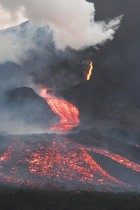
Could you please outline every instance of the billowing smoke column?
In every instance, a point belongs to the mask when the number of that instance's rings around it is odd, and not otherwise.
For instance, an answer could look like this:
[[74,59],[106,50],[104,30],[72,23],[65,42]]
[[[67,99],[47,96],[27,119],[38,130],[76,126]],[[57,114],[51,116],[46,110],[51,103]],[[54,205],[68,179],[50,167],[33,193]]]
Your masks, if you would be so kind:
[[[94,3],[90,3],[85,0],[60,0],[62,1],[56,0],[37,0],[35,3],[34,0],[23,0],[19,1],[15,0],[9,2],[8,0],[0,0],[0,3],[5,10],[10,14],[15,14],[18,10],[21,18],[21,14],[33,24],[38,25],[49,26],[53,32],[53,37],[55,44],[56,48],[63,50],[67,47],[73,48],[73,49],[77,50],[102,43],[109,39],[113,39],[113,36],[120,23],[121,17],[118,17],[112,20],[107,23],[103,21],[98,21],[97,23],[94,19],[95,13]],[[10,39],[11,41],[8,48],[12,48],[14,55],[17,50],[15,39],[16,41],[15,33]],[[24,44],[23,42],[21,47],[23,50]],[[7,55],[7,60],[13,58],[8,58],[8,52]],[[4,48],[0,47],[0,51]],[[32,44],[30,47],[32,48]],[[5,37],[6,40],[6,34]],[[0,40],[1,41],[2,36]]]

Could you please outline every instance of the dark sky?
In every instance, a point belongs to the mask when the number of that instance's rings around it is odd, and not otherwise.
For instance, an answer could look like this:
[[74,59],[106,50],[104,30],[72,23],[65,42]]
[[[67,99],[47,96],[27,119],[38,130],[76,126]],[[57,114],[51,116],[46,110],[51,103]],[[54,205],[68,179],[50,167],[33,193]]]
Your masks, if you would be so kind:
[[103,46],[98,53],[93,54],[92,58],[95,64],[94,72],[90,81],[88,82],[84,82],[68,90],[62,92],[61,94],[68,99],[75,102],[81,110],[81,114],[82,122],[84,122],[84,128],[87,125],[95,124],[100,127],[101,124],[95,123],[99,120],[103,121],[107,125],[111,122],[110,128],[113,127],[113,129],[121,130],[122,133],[128,132],[128,135],[139,136],[137,133],[139,129],[140,119],[139,109],[140,107],[140,99],[139,95],[140,83],[140,62],[139,58],[140,54],[140,32],[139,23],[140,15],[139,11],[140,5],[140,1],[138,0],[133,1],[129,0],[125,1],[111,0],[94,0],[96,9],[97,11],[96,16],[96,20],[100,20],[112,18],[119,15],[124,15],[121,26],[117,32],[113,41],[111,43],[110,41]]
[[123,14],[124,15],[122,23],[120,27],[115,36],[115,38],[111,43],[110,41],[103,46],[98,54],[94,57],[93,53],[93,60],[95,64],[94,74],[91,80],[88,84],[82,84],[78,86],[89,86],[89,90],[91,90],[88,95],[91,93],[96,92],[97,95],[101,95],[103,97],[108,97],[114,100],[120,100],[127,101],[131,103],[135,103],[139,106],[139,99],[138,94],[139,96],[138,90],[140,85],[139,80],[139,69],[140,63],[139,59],[140,49],[139,44],[140,46],[139,36],[140,38],[139,20],[140,16],[139,11],[140,2],[136,0],[136,1],[123,1],[108,0],[102,1],[100,0],[98,1],[94,0],[97,11],[96,15],[96,19],[99,20],[110,18]]

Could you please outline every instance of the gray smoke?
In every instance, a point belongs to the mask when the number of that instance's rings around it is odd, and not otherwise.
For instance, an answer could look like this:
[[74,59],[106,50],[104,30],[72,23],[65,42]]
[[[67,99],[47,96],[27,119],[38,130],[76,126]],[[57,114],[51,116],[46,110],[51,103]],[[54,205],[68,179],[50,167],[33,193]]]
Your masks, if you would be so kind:
[[[121,17],[114,18],[114,19],[107,22],[101,21],[96,22],[94,19],[95,13],[95,8],[93,3],[90,3],[84,0],[77,0],[76,2],[71,0],[55,1],[57,0],[43,0],[34,2],[33,0],[29,1],[25,0],[19,1],[14,0],[9,2],[1,0],[0,3],[4,9],[10,13],[11,15],[16,13],[18,11],[24,15],[30,22],[35,24],[36,26],[42,24],[44,27],[49,26],[53,32],[53,37],[55,44],[56,48],[63,50],[67,47],[70,47],[76,50],[82,49],[87,47],[96,45],[100,43],[104,43],[108,39],[112,40],[113,36],[121,21]],[[26,53],[28,48],[34,48],[33,44],[32,35],[34,31],[31,26],[28,31],[28,35],[27,39],[20,39],[18,33],[15,34],[11,33],[3,36],[5,37],[0,37],[0,41],[4,43],[0,48],[0,52],[3,52],[3,56],[0,56],[1,58],[0,62],[5,62],[5,55],[7,55],[7,60],[19,62],[21,55],[22,57]],[[16,54],[18,49],[18,55]],[[4,44],[6,46],[4,49]],[[11,56],[11,51],[13,52]],[[46,40],[47,43],[47,37]]]
[[5,29],[13,26],[18,25],[24,21],[28,20],[22,16],[24,15],[21,13],[23,13],[22,9],[17,11],[14,12],[16,13],[12,13],[12,14],[4,9],[1,5],[0,8],[0,29]]

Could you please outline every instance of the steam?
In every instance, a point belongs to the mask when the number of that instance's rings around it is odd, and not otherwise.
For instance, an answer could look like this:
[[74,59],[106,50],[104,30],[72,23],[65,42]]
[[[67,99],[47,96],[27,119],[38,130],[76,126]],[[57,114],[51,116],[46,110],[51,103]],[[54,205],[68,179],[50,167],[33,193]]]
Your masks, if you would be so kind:
[[18,12],[23,15],[21,16],[27,18],[31,22],[35,24],[44,24],[44,26],[49,26],[52,30],[55,43],[57,49],[63,50],[67,47],[70,47],[76,50],[90,46],[93,46],[104,42],[109,39],[112,40],[113,36],[121,21],[121,17],[118,17],[112,20],[107,23],[103,21],[95,22],[94,18],[95,14],[95,8],[93,3],[88,2],[85,0],[60,0],[62,1],[54,0],[42,0],[34,2],[34,0],[21,0],[20,2],[16,0],[9,1],[7,0],[0,0],[0,3],[2,6],[11,16]]
[[20,10],[16,11],[13,13],[12,14],[8,11],[6,11],[0,4],[0,29],[5,29],[13,26],[18,25],[24,21],[28,20],[23,16],[23,9],[21,8]]

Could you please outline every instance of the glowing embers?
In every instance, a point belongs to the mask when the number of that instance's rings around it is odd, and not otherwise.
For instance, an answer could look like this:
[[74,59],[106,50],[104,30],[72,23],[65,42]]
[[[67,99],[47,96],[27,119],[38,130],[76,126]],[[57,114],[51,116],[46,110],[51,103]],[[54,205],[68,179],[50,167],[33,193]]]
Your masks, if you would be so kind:
[[90,67],[88,71],[86,76],[86,80],[89,81],[91,77],[93,71],[94,65],[93,67],[93,62],[91,62],[90,65]]
[[113,189],[118,187],[125,188],[131,187],[128,185],[111,176],[111,175],[101,168],[101,167],[93,158],[90,153],[94,154],[95,153],[101,154],[135,171],[140,172],[140,165],[137,164],[119,155],[110,152],[106,150],[102,150],[95,148],[91,148],[80,145],[68,140],[62,136],[54,136],[52,137],[48,137],[48,141],[45,137],[39,137],[42,138],[41,142],[38,138],[37,140],[22,141],[22,140],[15,142],[1,155],[0,160],[0,182],[35,187],[39,187],[47,189],[52,189],[52,185],[56,189],[81,189],[91,190],[94,189]]
[[54,96],[47,94],[47,90],[46,89],[42,89],[40,95],[46,100],[48,104],[51,108],[54,113],[60,117],[60,122],[57,124],[51,127],[50,130],[55,131],[59,131],[66,132],[72,130],[73,128],[78,126],[80,122],[79,117],[79,111],[77,107],[76,107],[72,104],[64,100],[58,98]]
[[86,151],[86,149],[81,149],[78,145],[74,144],[72,146],[70,142],[65,142],[62,144],[57,143],[59,142],[52,142],[50,146],[48,148],[44,147],[40,147],[36,152],[31,153],[29,160],[29,172],[40,176],[46,176],[54,178],[58,180],[64,180],[62,179],[84,182],[94,182],[102,184],[107,185],[111,182],[115,182],[120,184],[121,182],[111,176],[102,169],[92,158]]

